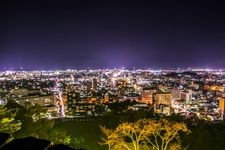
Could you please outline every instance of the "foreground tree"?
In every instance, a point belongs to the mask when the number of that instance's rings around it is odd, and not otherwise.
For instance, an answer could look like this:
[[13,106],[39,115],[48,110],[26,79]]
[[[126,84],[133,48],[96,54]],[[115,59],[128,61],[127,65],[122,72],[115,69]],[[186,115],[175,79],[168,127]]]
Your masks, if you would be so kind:
[[13,113],[9,110],[3,106],[0,106],[0,132],[5,133],[7,133],[11,135],[17,131],[20,130],[21,126],[21,122],[16,120],[15,119],[16,113]]
[[[36,104],[36,105],[28,107],[27,109],[26,107],[27,112],[26,114],[27,116],[32,118],[33,122],[35,122],[41,119],[45,119],[46,118],[47,110],[46,108],[42,107],[41,106]],[[26,104],[29,105],[29,104],[30,103]]]
[[63,144],[67,145],[71,144],[71,138],[68,134],[66,130],[60,129],[59,129],[55,128],[57,129],[52,129],[49,135],[49,139],[52,143],[53,144]]
[[25,108],[23,108],[23,115],[21,115],[19,119],[22,121],[22,126],[20,131],[18,132],[17,137],[18,138],[20,138],[30,136],[37,138],[48,139],[48,134],[52,128],[55,124],[55,121],[53,120],[49,120],[46,115],[47,111],[47,109],[38,105],[30,105],[32,104],[28,102],[25,104]]
[[[1,147],[8,143],[9,142],[13,139],[13,134],[17,131],[21,129],[21,122],[15,119],[16,113],[14,113],[10,110],[3,106],[0,106],[0,133],[7,133],[9,136],[5,139],[3,143],[2,142],[0,147]],[[2,137],[0,137],[1,141],[2,139]]]
[[133,123],[123,123],[118,126],[115,130],[108,129],[104,127],[100,126],[101,130],[105,136],[106,137],[101,139],[104,141],[100,144],[107,145],[108,145],[109,149],[110,150],[116,149],[127,150],[139,150],[143,149],[147,150],[149,149],[164,150],[172,149],[170,150],[178,150],[182,147],[180,138],[179,133],[181,131],[188,134],[190,131],[184,123],[179,123],[172,121],[164,120],[166,119],[160,120],[143,119]]

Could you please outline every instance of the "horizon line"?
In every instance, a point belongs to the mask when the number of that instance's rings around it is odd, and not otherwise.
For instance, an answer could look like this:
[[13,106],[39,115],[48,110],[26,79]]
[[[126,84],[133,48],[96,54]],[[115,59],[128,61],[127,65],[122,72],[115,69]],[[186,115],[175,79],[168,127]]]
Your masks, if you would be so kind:
[[147,68],[147,67],[142,68],[134,67],[117,67],[111,68],[113,67],[105,68],[100,68],[95,67],[91,68],[92,67],[88,67],[86,68],[76,68],[78,69],[72,68],[68,68],[62,69],[58,68],[52,69],[22,69],[24,68],[17,69],[19,68],[0,69],[0,72],[14,71],[15,72],[32,71],[41,71],[39,72],[46,71],[71,71],[88,70],[122,70],[130,70],[128,71],[135,70],[144,70],[161,71],[194,71],[225,71],[225,68],[217,68],[199,67],[180,67],[151,67]]

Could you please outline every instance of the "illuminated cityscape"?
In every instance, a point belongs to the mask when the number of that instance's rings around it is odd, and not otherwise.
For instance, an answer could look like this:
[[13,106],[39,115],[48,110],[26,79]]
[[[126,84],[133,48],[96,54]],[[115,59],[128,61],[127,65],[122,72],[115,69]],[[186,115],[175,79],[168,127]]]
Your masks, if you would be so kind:
[[151,0],[139,1],[111,0],[103,1],[71,0],[58,1],[54,0],[36,1],[4,1],[0,2],[0,141],[0,150],[10,150],[14,149],[51,150],[57,149],[82,150],[225,150],[225,144],[225,43],[225,6],[222,1],[207,0],[203,2],[194,1],[164,0],[155,1]]
[[[169,117],[172,115],[178,115],[184,120],[188,120],[194,127],[200,120],[205,124],[212,125],[223,124],[225,107],[225,70],[201,69],[190,69],[183,70],[179,69],[157,70],[129,70],[121,67],[121,69],[75,70],[34,71],[4,71],[0,73],[0,93],[1,105],[6,105],[13,102],[18,104],[27,109],[37,106],[46,110],[40,117],[49,120],[57,120],[61,119],[67,122],[73,121],[80,122],[86,122],[95,121],[100,122],[106,118],[113,112],[120,114],[133,112],[138,114],[140,112],[146,112],[155,116],[162,117]],[[37,116],[32,116],[34,120],[38,120]]]
[[102,69],[94,70],[90,69],[84,70],[63,70],[41,71],[4,71],[0,73],[0,101],[2,106],[13,107],[17,104],[29,111],[29,109],[39,109],[39,113],[33,113],[32,117],[34,122],[43,119],[51,121],[58,120],[65,122],[95,122],[100,124],[114,112],[119,115],[129,113],[139,114],[141,112],[145,112],[159,118],[170,117],[176,115],[180,117],[184,121],[188,121],[193,126],[198,126],[199,122],[203,122],[207,126],[222,125],[224,120],[225,102],[225,70],[201,69],[186,69],[142,70],[130,70],[122,68],[120,69]]
[[[155,113],[162,115],[169,115],[172,113],[179,114],[187,118],[195,117],[211,122],[223,121],[225,89],[225,72],[222,70],[213,70],[205,69],[193,70],[134,70],[118,69],[90,70],[73,70],[41,71],[9,71],[1,72],[0,76],[1,94],[1,104],[5,105],[8,101],[12,100],[25,107],[29,104],[30,106],[37,104],[48,109],[47,116],[50,119],[55,117],[70,118],[89,116],[103,116],[112,109],[110,104],[128,101],[132,103],[128,107],[119,111],[137,110],[142,109],[153,109]],[[101,112],[96,111],[98,106],[104,107]]]

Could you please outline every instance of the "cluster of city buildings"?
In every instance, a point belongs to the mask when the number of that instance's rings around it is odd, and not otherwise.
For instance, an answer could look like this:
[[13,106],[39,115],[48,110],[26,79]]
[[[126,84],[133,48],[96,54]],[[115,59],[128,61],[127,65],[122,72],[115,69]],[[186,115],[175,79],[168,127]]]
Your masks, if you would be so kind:
[[[59,106],[63,105],[66,117],[69,116],[82,116],[102,115],[106,114],[112,110],[112,104],[130,102],[129,107],[124,107],[127,109],[120,110],[118,107],[118,111],[125,111],[132,110],[134,111],[146,109],[153,109],[155,113],[164,115],[179,114],[188,118],[195,116],[196,117],[209,121],[215,121],[224,119],[225,105],[225,72],[221,70],[137,70],[115,69],[109,69],[93,70],[89,69],[87,70],[41,71],[6,71],[0,73],[0,104],[5,105],[9,101],[14,101],[25,107],[30,107],[37,104],[48,109],[49,114],[50,113],[59,111]],[[58,95],[59,88],[62,93],[60,102]]]

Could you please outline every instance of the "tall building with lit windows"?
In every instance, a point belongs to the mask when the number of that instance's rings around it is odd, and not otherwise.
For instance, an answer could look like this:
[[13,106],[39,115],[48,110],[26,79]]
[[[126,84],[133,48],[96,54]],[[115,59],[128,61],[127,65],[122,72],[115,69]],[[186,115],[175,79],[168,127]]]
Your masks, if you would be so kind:
[[180,99],[187,101],[185,102],[189,104],[192,103],[192,91],[190,90],[186,91],[180,91]]
[[225,108],[225,97],[221,97],[219,100],[219,108],[221,112],[221,117],[224,118]]
[[74,105],[80,101],[80,94],[77,92],[68,92],[67,95],[67,109],[70,111],[76,106]]
[[161,93],[154,93],[153,95],[153,99],[154,111],[158,113],[162,113],[170,115],[169,114],[171,113],[171,109],[172,93],[170,92],[163,92]]
[[144,88],[141,93],[141,102],[149,104],[153,104],[153,93],[157,90],[147,89],[149,88]]

